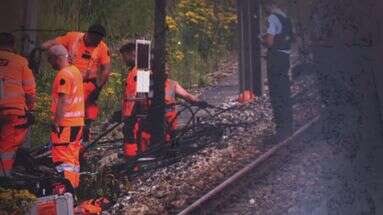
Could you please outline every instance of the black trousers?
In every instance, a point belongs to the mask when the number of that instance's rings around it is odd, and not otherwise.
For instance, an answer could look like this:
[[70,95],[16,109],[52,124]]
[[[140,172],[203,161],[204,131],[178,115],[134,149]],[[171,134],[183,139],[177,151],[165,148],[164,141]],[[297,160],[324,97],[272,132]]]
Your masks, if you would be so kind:
[[293,130],[293,115],[291,95],[290,84],[291,86],[290,80],[288,74],[290,66],[290,55],[276,50],[269,49],[267,59],[267,72],[269,85],[270,95],[274,118],[274,121],[276,125],[276,131],[277,141],[282,140],[292,134]]

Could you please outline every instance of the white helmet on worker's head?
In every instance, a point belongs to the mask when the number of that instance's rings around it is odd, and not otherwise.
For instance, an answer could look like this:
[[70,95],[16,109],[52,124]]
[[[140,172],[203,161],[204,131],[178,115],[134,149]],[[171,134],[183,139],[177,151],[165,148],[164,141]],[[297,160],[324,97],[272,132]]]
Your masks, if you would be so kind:
[[48,49],[48,61],[52,66],[54,69],[58,70],[62,69],[64,65],[68,64],[68,57],[69,55],[67,50],[64,46],[60,45],[55,45]]
[[67,49],[62,45],[55,45],[51,47],[50,47],[48,51],[48,55],[59,57],[62,56],[67,57],[69,56],[68,53]]

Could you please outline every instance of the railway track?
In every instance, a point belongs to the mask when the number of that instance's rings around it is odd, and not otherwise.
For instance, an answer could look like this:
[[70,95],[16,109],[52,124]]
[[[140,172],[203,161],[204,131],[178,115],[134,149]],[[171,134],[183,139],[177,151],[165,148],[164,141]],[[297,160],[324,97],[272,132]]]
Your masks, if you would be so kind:
[[238,171],[230,177],[217,186],[195,201],[178,213],[178,215],[195,214],[207,214],[211,211],[215,210],[215,207],[219,206],[219,203],[224,201],[220,201],[220,199],[226,199],[230,196],[230,191],[242,183],[239,183],[243,180],[255,170],[261,166],[266,161],[272,157],[283,148],[291,143],[300,136],[306,131],[312,127],[320,120],[319,115],[300,128],[292,135],[288,138],[274,146],[259,157]]

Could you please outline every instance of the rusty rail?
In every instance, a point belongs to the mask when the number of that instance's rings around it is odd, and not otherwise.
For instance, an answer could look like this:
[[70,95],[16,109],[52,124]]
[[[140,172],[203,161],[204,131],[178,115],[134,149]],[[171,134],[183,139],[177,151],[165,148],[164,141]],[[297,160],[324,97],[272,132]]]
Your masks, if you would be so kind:
[[273,155],[280,149],[284,146],[291,142],[291,141],[309,128],[319,120],[321,116],[317,116],[299,129],[291,136],[273,147],[265,153],[233,175],[222,183],[213,189],[186,208],[177,215],[183,215],[190,214],[201,207],[220,193],[235,182],[239,180],[246,175],[252,170],[258,166],[264,161]]

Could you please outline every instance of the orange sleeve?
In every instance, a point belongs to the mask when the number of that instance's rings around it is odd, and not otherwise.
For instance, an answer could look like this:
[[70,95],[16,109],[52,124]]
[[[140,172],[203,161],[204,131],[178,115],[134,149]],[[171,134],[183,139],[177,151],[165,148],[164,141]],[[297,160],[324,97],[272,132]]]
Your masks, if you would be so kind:
[[55,83],[57,86],[57,94],[63,94],[67,95],[70,94],[72,86],[72,84],[71,79],[67,76],[63,74],[61,74],[57,76],[57,81],[56,79]]
[[110,53],[109,49],[105,43],[103,42],[101,42],[100,50],[99,54],[100,64],[103,65],[110,64],[111,62]]
[[67,48],[69,48],[70,44],[74,41],[76,34],[75,32],[70,32],[62,36],[60,36],[55,39],[57,43],[58,43],[66,47]]
[[24,60],[24,61],[22,64],[22,83],[23,89],[26,95],[27,95],[26,100],[27,106],[29,110],[33,110],[35,105],[36,89],[36,85],[35,80],[33,74],[31,70],[28,66],[28,64],[26,60]]

